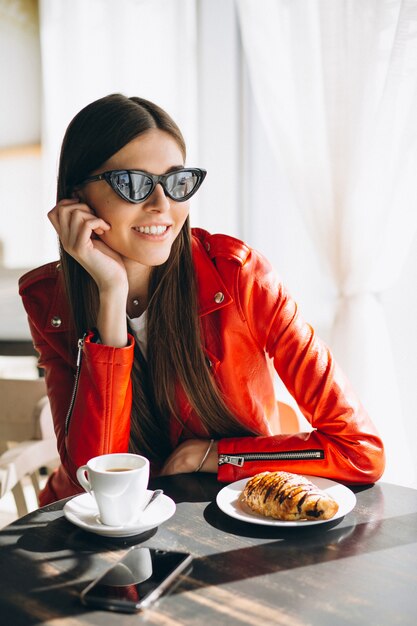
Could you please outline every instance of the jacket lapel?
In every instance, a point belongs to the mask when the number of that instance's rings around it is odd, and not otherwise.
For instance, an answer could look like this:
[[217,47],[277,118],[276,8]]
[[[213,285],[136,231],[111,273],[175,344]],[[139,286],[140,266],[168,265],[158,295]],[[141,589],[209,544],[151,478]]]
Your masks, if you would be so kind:
[[196,272],[197,289],[199,305],[199,313],[200,317],[222,308],[232,303],[233,299],[202,242],[195,236],[192,237],[192,248],[193,260]]

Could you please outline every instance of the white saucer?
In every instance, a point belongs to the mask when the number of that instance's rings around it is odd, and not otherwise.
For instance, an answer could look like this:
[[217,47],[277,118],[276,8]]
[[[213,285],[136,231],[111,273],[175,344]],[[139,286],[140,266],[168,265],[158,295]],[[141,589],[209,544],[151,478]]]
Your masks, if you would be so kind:
[[228,515],[236,519],[247,522],[260,525],[290,527],[297,526],[309,526],[320,524],[325,524],[343,517],[353,509],[356,503],[356,496],[350,489],[343,485],[332,480],[314,476],[305,476],[318,487],[323,490],[336,500],[339,506],[337,513],[330,520],[309,520],[285,521],[263,516],[253,512],[239,501],[239,497],[245,486],[249,478],[242,479],[224,487],[217,495],[216,502],[220,509]]
[[[65,517],[71,522],[84,530],[108,537],[128,537],[140,534],[158,526],[169,519],[175,512],[176,506],[173,500],[164,494],[161,495],[146,509],[137,522],[127,526],[107,526],[101,523],[98,517],[98,509],[94,498],[88,492],[75,497],[66,503],[63,509]],[[149,489],[147,492],[149,496],[153,493]]]

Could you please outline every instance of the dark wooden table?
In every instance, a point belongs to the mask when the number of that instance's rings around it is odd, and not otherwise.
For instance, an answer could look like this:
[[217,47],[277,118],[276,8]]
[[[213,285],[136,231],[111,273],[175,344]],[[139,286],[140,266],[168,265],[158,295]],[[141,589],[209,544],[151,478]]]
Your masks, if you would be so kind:
[[[215,502],[216,494],[222,486],[217,483],[214,476],[201,474],[180,476],[153,481],[152,488],[160,486],[177,502],[177,511],[172,518],[156,530],[130,540],[104,538],[81,530],[67,521],[62,513],[63,501],[30,514],[0,531],[0,623],[5,626],[47,624],[52,626],[152,624],[170,626],[177,624],[231,626],[272,624],[286,626],[314,625],[327,626],[356,626],[415,625],[417,621],[417,490],[383,483],[355,489],[358,501],[356,508],[338,523],[299,528],[284,529],[258,526],[232,519],[220,511]],[[194,558],[193,570],[170,595],[165,597],[155,607],[138,616],[88,610],[81,605],[78,598],[79,591],[116,556],[121,556],[128,547],[141,542],[150,547],[190,551]]]

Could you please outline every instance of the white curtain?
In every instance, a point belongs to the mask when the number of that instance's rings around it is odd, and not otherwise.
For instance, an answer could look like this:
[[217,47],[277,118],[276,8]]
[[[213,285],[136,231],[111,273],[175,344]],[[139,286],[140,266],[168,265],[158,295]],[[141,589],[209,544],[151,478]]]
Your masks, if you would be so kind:
[[280,167],[284,167],[300,212],[319,256],[331,275],[337,294],[331,345],[339,361],[349,376],[383,437],[387,452],[387,468],[384,479],[412,485],[414,472],[411,457],[411,444],[406,438],[399,394],[381,295],[398,280],[406,257],[417,231],[417,2],[409,0],[262,0],[262,11],[258,0],[236,0],[251,84],[258,109]]
[[[43,178],[45,182],[43,207],[53,207],[56,188],[56,176],[60,146],[67,124],[81,108],[99,97],[115,92],[130,96],[137,95],[154,101],[167,110],[179,125],[190,148],[189,161],[193,160],[193,150],[197,150],[196,65],[197,53],[195,0],[82,0],[40,0],[40,25],[43,91]],[[52,229],[48,227],[49,241],[45,248],[46,259],[50,260],[56,252],[56,242]]]

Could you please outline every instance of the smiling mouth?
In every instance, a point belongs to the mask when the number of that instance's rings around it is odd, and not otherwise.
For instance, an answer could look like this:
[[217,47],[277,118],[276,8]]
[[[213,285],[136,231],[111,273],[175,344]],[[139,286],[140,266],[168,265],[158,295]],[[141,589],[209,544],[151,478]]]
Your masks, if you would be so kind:
[[161,235],[165,233],[169,227],[170,226],[164,225],[152,225],[150,226],[146,226],[134,227],[134,230],[142,234],[159,235]]

